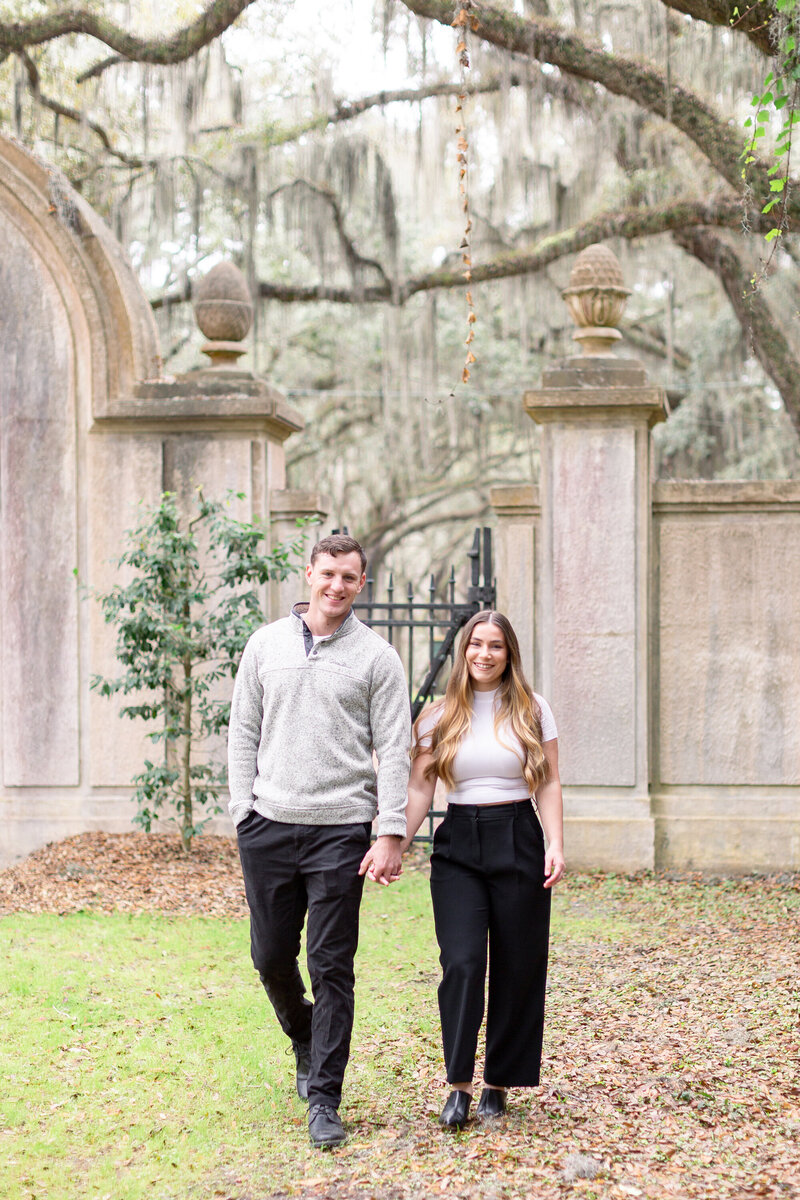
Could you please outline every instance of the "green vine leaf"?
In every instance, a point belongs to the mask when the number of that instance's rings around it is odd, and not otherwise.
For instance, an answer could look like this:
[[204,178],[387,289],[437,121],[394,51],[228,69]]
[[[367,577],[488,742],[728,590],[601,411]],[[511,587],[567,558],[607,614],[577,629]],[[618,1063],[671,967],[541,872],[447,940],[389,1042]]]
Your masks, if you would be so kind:
[[[765,238],[768,242],[775,242],[784,224],[788,191],[793,129],[800,116],[797,110],[798,86],[800,79],[800,62],[797,57],[797,48],[800,37],[800,0],[776,0],[775,9],[780,16],[774,17],[777,49],[774,68],[767,73],[762,88],[751,97],[751,105],[757,112],[744,120],[744,127],[750,131],[749,138],[742,155],[744,162],[743,174],[747,177],[747,168],[757,161],[756,148],[758,140],[766,137],[774,116],[783,122],[776,135],[772,152],[773,164],[767,168],[771,195],[760,211],[767,215],[780,205],[780,213],[776,227],[767,231]],[[739,16],[738,5],[731,23]]]

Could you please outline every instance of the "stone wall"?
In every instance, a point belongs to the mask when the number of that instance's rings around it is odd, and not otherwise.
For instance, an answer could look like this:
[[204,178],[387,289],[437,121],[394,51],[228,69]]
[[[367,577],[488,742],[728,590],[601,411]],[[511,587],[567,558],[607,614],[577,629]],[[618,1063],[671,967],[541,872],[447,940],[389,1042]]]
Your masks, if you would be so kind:
[[86,820],[94,819],[88,792],[88,716],[86,672],[90,661],[88,630],[76,571],[85,580],[89,554],[84,534],[92,507],[88,438],[94,410],[159,369],[158,347],[152,316],[134,278],[106,229],[63,181],[10,140],[0,139],[0,226],[4,249],[0,266],[2,334],[0,341],[0,658],[0,781],[0,862],[75,827],[69,821],[80,792]]
[[800,869],[800,482],[720,483],[658,483],[654,489],[653,637],[654,685],[652,698],[653,756],[652,800],[656,831],[656,858],[666,864],[743,870]]
[[[655,483],[652,501],[652,547],[647,588],[647,666],[622,712],[619,699],[607,709],[616,714],[612,727],[594,719],[598,693],[591,680],[597,672],[612,692],[616,652],[603,661],[603,636],[585,653],[579,648],[558,662],[553,620],[544,607],[561,608],[559,587],[548,588],[539,487],[494,488],[491,497],[497,520],[498,606],[519,630],[524,662],[535,688],[552,699],[559,727],[569,861],[572,866],[622,870],[649,868],[731,872],[800,870],[800,482],[730,482]],[[598,617],[593,595],[603,590],[592,574],[592,558],[581,550],[588,536],[609,550],[607,563],[614,563],[610,534],[584,512],[584,534],[571,540],[584,582],[572,589],[573,605],[565,604],[560,620],[570,643],[572,627],[585,639]],[[629,784],[639,695],[642,701],[648,756],[648,780],[638,798]],[[563,496],[552,517],[558,521],[566,502]]]

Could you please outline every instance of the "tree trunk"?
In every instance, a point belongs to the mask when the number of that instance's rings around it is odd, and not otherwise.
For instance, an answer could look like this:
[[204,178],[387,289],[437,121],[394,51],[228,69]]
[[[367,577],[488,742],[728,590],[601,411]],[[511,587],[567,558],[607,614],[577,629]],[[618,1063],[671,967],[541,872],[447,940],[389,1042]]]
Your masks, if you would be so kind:
[[181,784],[182,806],[181,839],[184,851],[190,852],[193,835],[193,814],[191,778],[191,737],[192,703],[191,678],[192,662],[188,656],[183,660],[184,680],[183,721],[185,730],[181,758]]

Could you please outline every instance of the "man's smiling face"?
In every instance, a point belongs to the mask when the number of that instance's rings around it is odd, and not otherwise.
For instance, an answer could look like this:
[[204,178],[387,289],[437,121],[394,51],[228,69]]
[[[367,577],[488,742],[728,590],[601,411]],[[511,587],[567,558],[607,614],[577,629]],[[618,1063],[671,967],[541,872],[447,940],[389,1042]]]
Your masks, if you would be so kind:
[[312,621],[321,620],[325,625],[336,626],[345,618],[357,595],[363,587],[366,577],[361,568],[361,559],[356,551],[345,554],[320,554],[306,569],[306,578],[311,591],[308,614]]

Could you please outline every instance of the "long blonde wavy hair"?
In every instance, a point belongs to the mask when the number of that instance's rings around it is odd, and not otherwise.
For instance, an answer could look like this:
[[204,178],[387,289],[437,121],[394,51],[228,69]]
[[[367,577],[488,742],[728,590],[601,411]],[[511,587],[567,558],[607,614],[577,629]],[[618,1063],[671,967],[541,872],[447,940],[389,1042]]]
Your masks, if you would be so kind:
[[[547,767],[542,745],[541,714],[533,693],[523,673],[517,637],[507,617],[495,611],[485,610],[474,615],[465,627],[458,646],[444,698],[424,711],[415,723],[412,759],[429,752],[433,761],[426,767],[425,778],[440,778],[449,790],[454,790],[453,764],[460,742],[471,727],[474,691],[465,654],[477,625],[488,624],[498,627],[505,639],[508,659],[498,687],[498,698],[494,719],[496,736],[503,745],[501,734],[503,727],[515,736],[525,754],[522,771],[532,796],[547,777]],[[430,747],[420,745],[419,725],[428,714],[439,711],[440,715],[431,735]]]

